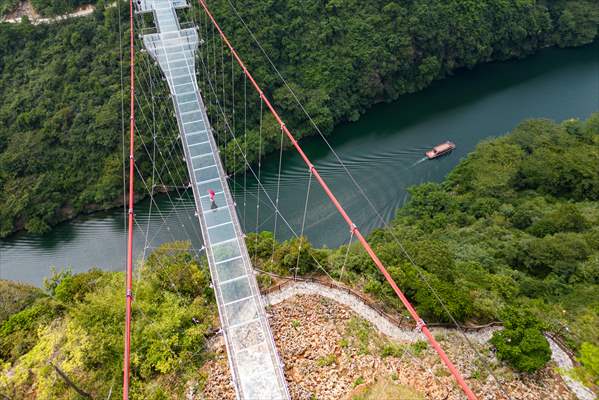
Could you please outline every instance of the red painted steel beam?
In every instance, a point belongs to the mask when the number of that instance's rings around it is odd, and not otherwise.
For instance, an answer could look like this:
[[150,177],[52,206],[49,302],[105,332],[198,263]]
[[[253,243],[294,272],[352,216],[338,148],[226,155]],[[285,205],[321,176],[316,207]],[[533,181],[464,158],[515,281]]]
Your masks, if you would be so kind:
[[125,324],[124,347],[123,386],[123,400],[128,400],[129,396],[130,362],[131,320],[132,286],[133,248],[133,241],[134,219],[133,209],[134,205],[134,141],[135,119],[135,70],[134,27],[134,11],[133,0],[129,0],[130,20],[130,124],[129,175],[128,223],[127,255],[126,274],[126,313]]
[[477,400],[476,396],[469,387],[460,373],[441,347],[409,301],[389,273],[381,261],[341,205],[319,173],[286,126],[284,122],[254,79],[224,33],[216,21],[205,2],[205,0],[198,0],[232,54],[274,117],[294,147],[300,155],[333,204],[354,233],[363,247],[395,292],[412,317],[417,323],[418,327],[438,354],[442,361],[454,377],[460,387],[469,400]]

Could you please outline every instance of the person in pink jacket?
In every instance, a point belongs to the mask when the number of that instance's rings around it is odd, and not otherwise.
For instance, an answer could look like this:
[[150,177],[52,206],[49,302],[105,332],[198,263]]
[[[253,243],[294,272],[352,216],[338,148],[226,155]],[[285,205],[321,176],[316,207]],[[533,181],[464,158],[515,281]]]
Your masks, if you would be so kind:
[[215,198],[215,193],[212,189],[208,189],[208,193],[210,198],[211,205],[211,209],[215,209],[219,206],[216,205]]

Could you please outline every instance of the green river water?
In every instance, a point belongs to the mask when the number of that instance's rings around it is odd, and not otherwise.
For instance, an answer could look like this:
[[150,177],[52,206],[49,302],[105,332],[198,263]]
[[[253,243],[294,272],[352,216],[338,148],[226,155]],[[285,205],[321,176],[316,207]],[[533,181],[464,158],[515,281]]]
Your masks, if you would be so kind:
[[[579,49],[546,49],[524,60],[482,65],[470,71],[460,71],[453,77],[437,82],[422,92],[401,97],[397,102],[375,106],[357,122],[338,126],[328,139],[378,213],[388,222],[407,199],[407,187],[427,181],[440,181],[481,140],[506,133],[525,118],[545,117],[557,120],[587,117],[599,108],[599,43]],[[93,266],[113,270],[122,270],[125,258],[125,235],[123,209],[81,217],[59,225],[45,235],[18,234],[0,242],[0,278],[24,281],[39,285],[53,266],[60,268],[70,266],[74,272],[84,271]],[[158,197],[159,211],[146,200],[136,206],[137,228],[135,234],[136,259],[140,258],[145,250],[170,240],[191,240],[195,248],[202,247],[199,226],[193,214],[193,202],[187,192]],[[366,233],[383,224],[320,138],[310,138],[302,142],[303,147],[357,225]],[[293,235],[287,224],[298,234],[301,230],[309,171],[295,152],[284,152],[280,182],[280,208],[282,217],[277,220],[277,238],[284,239]],[[306,236],[316,245],[338,246],[349,241],[349,230],[321,189],[312,181],[304,230]],[[259,212],[257,216],[257,184],[248,177],[245,194],[239,187],[235,192],[240,219],[246,231],[255,231],[257,219],[260,230],[272,230],[274,225],[273,208],[262,191]],[[278,155],[265,159],[261,172],[264,186],[273,200],[276,196],[278,160]],[[449,155],[433,161],[424,160],[424,151],[445,140],[453,140],[458,148]],[[244,180],[238,175],[236,184]]]

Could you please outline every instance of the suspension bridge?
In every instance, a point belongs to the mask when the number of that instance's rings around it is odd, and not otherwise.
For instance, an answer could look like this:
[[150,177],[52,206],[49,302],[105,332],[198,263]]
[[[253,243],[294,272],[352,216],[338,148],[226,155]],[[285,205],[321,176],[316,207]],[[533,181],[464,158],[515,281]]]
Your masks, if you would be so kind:
[[[151,33],[142,32],[140,36],[144,49],[158,65],[168,85],[188,175],[189,187],[192,191],[218,308],[222,332],[225,340],[232,382],[238,399],[290,399],[290,394],[286,384],[283,365],[277,351],[245,241],[245,236],[230,187],[230,178],[224,168],[218,141],[219,128],[227,132],[238,147],[247,168],[255,175],[247,154],[237,140],[233,124],[223,115],[217,127],[212,124],[205,101],[206,96],[216,95],[216,90],[210,81],[206,86],[208,93],[201,91],[196,78],[196,62],[198,49],[206,43],[202,37],[203,31],[193,24],[184,24],[179,20],[177,10],[191,6],[185,0],[131,0],[130,5],[130,69],[131,81],[129,174],[128,243],[123,400],[128,400],[130,386],[131,316],[133,269],[134,194],[135,158],[135,33],[135,15],[152,15],[155,27]],[[261,118],[263,105],[270,112],[280,130],[280,148],[286,139],[304,160],[310,181],[315,180],[322,188],[347,225],[352,238],[357,240],[383,275],[415,323],[416,329],[425,336],[468,399],[477,399],[459,371],[450,360],[362,234],[303,150],[216,20],[204,0],[197,2],[206,17],[206,33],[209,25],[222,40],[223,49],[228,49],[232,67],[236,64],[259,97]],[[274,209],[275,229],[279,218],[287,223],[279,211],[278,194],[275,200],[268,198]],[[212,102],[222,111],[224,105],[217,99]],[[304,216],[307,211],[308,186]]]
[[195,54],[198,44],[197,29],[179,29],[175,7],[185,6],[185,1],[155,0],[141,0],[141,12],[153,12],[159,33],[142,36],[145,47],[157,62],[167,79],[175,110],[199,220],[203,236],[223,332],[229,356],[229,363],[238,397],[250,399],[280,399],[289,397],[282,368],[268,323],[235,207],[227,182],[227,176],[223,168],[195,76]]

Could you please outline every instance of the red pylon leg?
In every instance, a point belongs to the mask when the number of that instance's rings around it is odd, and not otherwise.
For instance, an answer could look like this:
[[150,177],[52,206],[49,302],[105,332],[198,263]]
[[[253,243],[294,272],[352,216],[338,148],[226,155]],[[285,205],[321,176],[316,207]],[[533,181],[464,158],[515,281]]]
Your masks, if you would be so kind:
[[132,294],[133,240],[134,218],[133,210],[134,204],[134,141],[135,119],[135,72],[134,68],[135,64],[134,33],[134,11],[133,0],[129,0],[130,18],[130,138],[129,161],[129,188],[128,211],[128,225],[126,287],[126,313],[125,324],[124,347],[123,386],[123,400],[128,400],[130,371],[130,353],[131,331],[131,312]]

